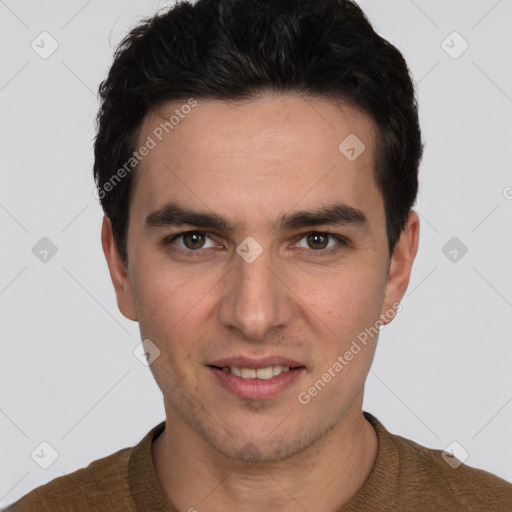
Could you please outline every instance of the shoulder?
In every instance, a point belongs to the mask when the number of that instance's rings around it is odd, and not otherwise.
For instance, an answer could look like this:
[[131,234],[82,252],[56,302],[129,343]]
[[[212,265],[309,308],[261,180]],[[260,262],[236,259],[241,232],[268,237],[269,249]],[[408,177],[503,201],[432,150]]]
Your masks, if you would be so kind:
[[486,471],[468,466],[443,450],[428,448],[400,436],[390,434],[400,453],[400,478],[416,491],[416,498],[438,496],[439,502],[466,511],[492,511],[501,512],[512,511],[512,484]]
[[106,457],[94,461],[86,467],[64,476],[55,479],[33,490],[5,510],[7,512],[23,512],[47,510],[54,512],[62,512],[71,510],[75,512],[103,510],[135,510],[128,483],[128,465],[130,456],[134,447],[120,450]]
[[[350,511],[364,509],[372,510],[415,511],[448,510],[452,512],[512,512],[512,484],[488,472],[465,465],[445,451],[426,447],[404,437],[391,433],[371,414],[364,412],[366,418],[376,431],[379,445],[377,457],[374,467],[367,481],[354,501],[354,507],[346,509]],[[360,504],[373,506],[364,508],[356,508]]]

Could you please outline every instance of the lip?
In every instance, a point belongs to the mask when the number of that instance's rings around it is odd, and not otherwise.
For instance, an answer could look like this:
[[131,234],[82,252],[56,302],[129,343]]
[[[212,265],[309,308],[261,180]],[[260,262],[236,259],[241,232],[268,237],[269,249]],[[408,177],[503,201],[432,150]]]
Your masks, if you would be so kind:
[[[206,366],[215,379],[224,389],[240,398],[257,400],[260,399],[268,399],[276,396],[293,386],[306,370],[305,366],[295,360],[286,357],[278,356],[270,356],[258,358],[253,358],[240,356],[221,359],[211,362]],[[271,366],[285,366],[291,369],[269,379],[245,379],[223,371],[222,368],[227,367],[231,368],[234,367],[255,369],[268,367]]]
[[257,379],[245,379],[223,371],[218,368],[209,366],[207,368],[221,386],[226,390],[240,398],[257,400],[273,398],[291,387],[305,372],[305,368],[301,367],[282,373],[267,380]]
[[253,358],[241,356],[237,357],[226,358],[207,363],[207,366],[213,366],[221,368],[226,367],[232,368],[233,367],[254,369],[263,368],[271,366],[286,366],[292,368],[301,368],[305,366],[299,362],[289,358],[278,356],[269,356],[261,358]]

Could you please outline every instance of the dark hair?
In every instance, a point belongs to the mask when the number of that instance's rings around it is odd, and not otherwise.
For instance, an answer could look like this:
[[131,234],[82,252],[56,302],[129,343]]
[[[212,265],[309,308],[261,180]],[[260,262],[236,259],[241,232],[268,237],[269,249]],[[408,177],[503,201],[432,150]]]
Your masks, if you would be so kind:
[[123,261],[127,263],[128,210],[134,173],[127,172],[126,164],[133,156],[140,126],[148,111],[166,101],[198,99],[245,100],[254,98],[265,92],[292,93],[347,102],[369,115],[377,126],[374,176],[384,202],[389,253],[391,255],[416,199],[418,187],[418,169],[423,150],[414,88],[405,60],[396,48],[376,33],[360,8],[351,0],[199,0],[194,4],[182,1],[167,10],[145,19],[130,32],[117,47],[108,77],[100,84],[99,93],[101,102],[96,121],[94,176],[102,207],[112,224],[115,241]]

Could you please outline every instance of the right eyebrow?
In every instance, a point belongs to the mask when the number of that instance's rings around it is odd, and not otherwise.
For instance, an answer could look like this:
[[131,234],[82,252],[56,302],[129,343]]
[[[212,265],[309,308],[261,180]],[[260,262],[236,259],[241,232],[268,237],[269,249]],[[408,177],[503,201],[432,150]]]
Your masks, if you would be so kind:
[[227,231],[232,231],[233,227],[228,221],[215,213],[186,209],[182,207],[176,202],[169,202],[161,208],[149,214],[145,220],[145,228],[177,226],[186,224],[196,226],[203,228]]

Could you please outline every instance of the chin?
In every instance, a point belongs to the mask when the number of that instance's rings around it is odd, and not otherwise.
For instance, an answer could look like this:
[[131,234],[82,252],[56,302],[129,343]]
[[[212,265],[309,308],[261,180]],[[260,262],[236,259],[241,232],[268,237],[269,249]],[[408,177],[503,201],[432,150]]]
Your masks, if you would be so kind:
[[269,434],[265,434],[260,430],[252,435],[241,427],[237,431],[239,436],[231,436],[224,431],[226,435],[212,436],[203,431],[201,435],[205,441],[224,457],[243,464],[255,464],[274,463],[286,460],[306,450],[322,437],[324,432],[312,429],[308,431],[302,427],[296,427],[297,430],[277,433],[270,430]]

